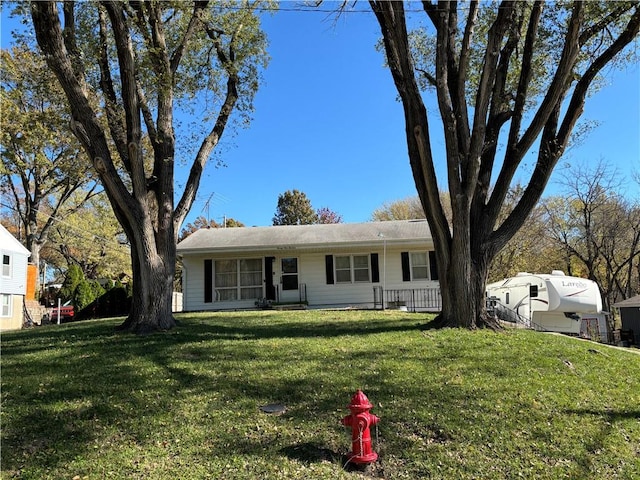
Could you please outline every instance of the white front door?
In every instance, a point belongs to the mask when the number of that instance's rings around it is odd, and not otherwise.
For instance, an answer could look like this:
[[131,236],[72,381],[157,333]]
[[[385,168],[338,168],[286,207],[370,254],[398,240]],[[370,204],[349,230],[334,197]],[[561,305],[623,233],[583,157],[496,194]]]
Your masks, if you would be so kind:
[[298,257],[282,257],[279,262],[280,274],[280,302],[296,302],[300,300],[299,292]]

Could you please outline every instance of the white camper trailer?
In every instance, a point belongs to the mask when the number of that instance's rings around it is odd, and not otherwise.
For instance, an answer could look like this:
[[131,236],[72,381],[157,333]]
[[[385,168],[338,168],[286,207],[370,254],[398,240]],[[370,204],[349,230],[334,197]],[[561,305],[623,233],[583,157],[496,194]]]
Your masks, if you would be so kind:
[[596,314],[602,312],[602,303],[598,285],[593,281],[576,277],[567,276],[561,271],[554,270],[551,274],[542,274],[520,273],[516,276],[499,281],[488,285],[486,291],[489,303],[494,309],[499,318],[540,330],[576,334],[580,334],[582,314]]

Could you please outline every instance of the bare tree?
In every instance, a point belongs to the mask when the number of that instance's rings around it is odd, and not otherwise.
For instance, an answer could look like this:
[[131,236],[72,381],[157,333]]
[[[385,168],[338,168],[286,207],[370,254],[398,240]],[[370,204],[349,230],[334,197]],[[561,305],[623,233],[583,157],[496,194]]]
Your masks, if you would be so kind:
[[[369,1],[380,25],[387,62],[404,109],[409,157],[414,179],[434,240],[442,294],[441,324],[472,328],[484,326],[499,328],[486,313],[484,298],[489,266],[496,255],[523,225],[544,191],[552,171],[563,154],[584,107],[587,96],[604,68],[624,59],[620,54],[636,38],[640,25],[640,2],[524,2],[504,1],[497,3],[442,1],[420,3],[434,37],[424,39],[423,49],[411,48],[404,1]],[[446,145],[447,186],[451,197],[452,223],[448,222],[440,200],[431,142],[431,127],[420,85],[434,89]],[[509,215],[502,222],[498,219],[511,184],[527,153],[537,149],[535,165],[521,197]]]
[[640,206],[625,200],[620,194],[622,183],[620,177],[601,160],[592,169],[579,164],[569,168],[562,176],[563,191],[561,196],[548,198],[543,203],[545,211],[544,223],[547,228],[548,235],[566,255],[568,270],[574,269],[598,283],[601,289],[604,309],[608,310],[614,302],[630,297],[638,287],[637,266],[640,261]]

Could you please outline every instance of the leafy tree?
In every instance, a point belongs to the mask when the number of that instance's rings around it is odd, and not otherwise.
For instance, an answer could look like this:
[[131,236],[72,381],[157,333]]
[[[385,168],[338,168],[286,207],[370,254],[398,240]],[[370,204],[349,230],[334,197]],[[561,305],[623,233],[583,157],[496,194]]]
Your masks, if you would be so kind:
[[336,212],[332,211],[327,207],[323,207],[316,210],[317,223],[322,224],[331,224],[342,223],[342,216]]
[[41,249],[46,246],[57,219],[66,217],[81,208],[95,193],[98,186],[90,165],[79,143],[69,129],[69,115],[64,94],[43,59],[25,46],[1,51],[0,89],[0,154],[2,161],[0,168],[0,181],[8,207],[16,214],[19,220],[27,248],[31,253],[30,261],[39,267]]
[[[421,37],[426,49],[413,48],[407,26],[404,2],[370,0],[370,5],[380,25],[387,62],[404,109],[408,150],[414,181],[434,239],[442,296],[441,325],[500,328],[487,316],[484,299],[489,267],[493,259],[524,224],[540,198],[554,168],[563,154],[584,108],[587,96],[597,85],[604,68],[625,62],[625,48],[637,38],[640,25],[640,2],[505,2],[494,3],[442,1],[435,3],[424,0],[422,7],[433,36]],[[447,186],[451,197],[452,221],[448,221],[441,201],[431,145],[431,131],[421,86],[428,86],[435,95],[446,146]],[[525,156],[535,148],[537,155],[533,171],[517,204],[503,221],[498,221],[504,202],[516,173],[523,170]]]
[[407,198],[384,203],[383,205],[374,211],[371,217],[373,221],[407,220],[418,219],[422,219],[426,218],[422,205],[418,196],[408,197]]
[[273,221],[273,225],[306,225],[318,223],[318,215],[313,209],[310,201],[304,192],[295,189],[289,190],[278,196],[277,209]]
[[67,301],[73,300],[74,294],[79,284],[84,281],[84,276],[82,270],[78,264],[74,264],[69,266],[63,283],[59,293],[60,297],[66,302]]
[[89,200],[74,212],[63,218],[56,219],[49,235],[49,242],[43,248],[41,253],[44,260],[58,272],[65,272],[70,265],[75,264],[80,266],[86,278],[90,279],[109,278],[115,278],[119,275],[123,274],[131,275],[131,268],[129,247],[126,243],[122,232],[122,228],[117,221],[104,193],[100,193]]
[[[91,160],[130,244],[133,276],[133,302],[129,315],[121,327],[139,333],[169,329],[176,325],[171,306],[178,232],[195,198],[204,168],[225,130],[233,119],[247,120],[259,82],[260,69],[266,65],[265,39],[254,11],[258,3],[240,2],[64,2],[62,13],[54,0],[31,3],[31,11],[37,42],[66,95],[72,116],[71,127]],[[183,192],[177,191],[174,180],[177,159],[192,158]],[[194,121],[189,135],[179,136],[175,124],[179,112]]]
[[74,292],[73,299],[73,303],[75,311],[78,312],[80,311],[93,302],[96,297],[92,284],[85,278],[83,278],[76,288]]

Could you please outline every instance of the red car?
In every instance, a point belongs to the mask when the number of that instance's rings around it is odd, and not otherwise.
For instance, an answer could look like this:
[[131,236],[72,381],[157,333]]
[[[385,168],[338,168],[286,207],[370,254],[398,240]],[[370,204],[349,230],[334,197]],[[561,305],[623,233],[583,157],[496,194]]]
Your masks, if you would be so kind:
[[[75,314],[73,305],[68,305],[66,306],[60,306],[60,319],[61,317],[60,323],[71,321],[73,320]],[[50,323],[58,323],[58,307],[54,307],[51,312],[50,317]]]

